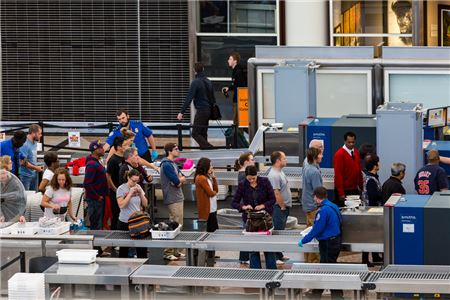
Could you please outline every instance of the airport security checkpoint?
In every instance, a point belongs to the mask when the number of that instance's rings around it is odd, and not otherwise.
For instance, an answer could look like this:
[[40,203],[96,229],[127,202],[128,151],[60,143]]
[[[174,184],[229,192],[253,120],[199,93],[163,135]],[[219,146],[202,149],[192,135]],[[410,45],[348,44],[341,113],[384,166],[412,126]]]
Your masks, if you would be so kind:
[[[1,125],[6,136],[2,144],[0,232],[2,297],[15,299],[269,299],[450,299],[450,97],[434,104],[405,98],[385,100],[370,94],[362,110],[355,112],[336,103],[322,102],[324,77],[337,68],[366,75],[373,94],[382,90],[380,80],[389,80],[389,68],[427,69],[430,65],[448,75],[449,63],[415,47],[417,52],[396,52],[388,47],[382,47],[382,58],[373,57],[371,46],[359,50],[298,47],[298,53],[289,48],[261,46],[254,57],[248,60],[248,125],[232,127],[234,143],[242,137],[249,142],[247,147],[189,149],[190,129],[166,126],[160,128],[129,120],[128,110],[118,112],[116,129],[70,125],[65,129],[40,122],[30,126],[24,146],[38,142],[43,134],[47,143],[69,130],[89,148],[82,151],[72,147],[49,154],[40,145],[33,160],[15,146],[20,139],[20,124],[9,122]],[[261,115],[268,104],[260,98],[261,72],[269,70],[274,79],[272,117]],[[41,169],[34,189],[23,180],[22,168]],[[223,129],[209,121],[209,141],[214,144]],[[12,169],[3,168],[3,157],[8,155],[7,140],[10,140]],[[144,138],[146,154],[140,154],[139,138]],[[419,55],[410,67],[409,58]],[[108,136],[119,135],[109,144]],[[357,59],[349,60],[349,55],[359,55]],[[59,168],[51,167],[58,160]]]

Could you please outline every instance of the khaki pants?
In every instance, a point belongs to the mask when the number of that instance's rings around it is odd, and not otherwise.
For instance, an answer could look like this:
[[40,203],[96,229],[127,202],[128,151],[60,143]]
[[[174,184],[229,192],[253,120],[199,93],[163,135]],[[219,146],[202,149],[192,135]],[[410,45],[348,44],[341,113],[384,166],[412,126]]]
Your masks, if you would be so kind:
[[[320,261],[320,255],[317,253],[304,253],[306,263],[319,263]],[[311,226],[315,223],[314,222],[318,209],[316,209],[312,211],[306,213],[306,223],[307,227]]]
[[[182,225],[183,223],[184,203],[185,202],[178,202],[176,203],[170,204],[168,205],[169,213],[169,219],[170,221],[174,221]],[[168,248],[164,250],[164,256],[166,256],[173,255],[178,256],[181,249],[169,248]]]

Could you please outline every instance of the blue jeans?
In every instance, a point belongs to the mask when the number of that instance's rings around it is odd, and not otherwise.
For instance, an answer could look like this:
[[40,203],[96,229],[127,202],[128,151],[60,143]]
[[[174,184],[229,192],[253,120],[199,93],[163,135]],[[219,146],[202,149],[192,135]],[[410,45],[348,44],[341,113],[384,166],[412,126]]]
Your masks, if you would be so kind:
[[[273,220],[274,229],[277,230],[284,230],[286,226],[287,219],[289,215],[290,209],[291,208],[287,206],[285,210],[281,210],[280,206],[276,203],[274,206],[272,218]],[[282,252],[277,252],[276,254],[276,258],[277,260],[281,260],[284,256]]]
[[[264,252],[265,259],[266,263],[266,269],[277,269],[276,264],[276,253],[272,252]],[[250,252],[250,268],[255,269],[261,269],[261,264],[260,253],[258,252]]]
[[103,225],[103,220],[104,214],[105,204],[104,200],[99,201],[99,200],[86,199],[87,205],[88,203],[87,212],[89,217],[90,223],[90,229],[93,230],[101,230]]
[[35,174],[31,176],[27,176],[21,175],[20,178],[21,181],[24,186],[25,190],[33,191],[37,191],[37,181],[38,175],[36,172]]

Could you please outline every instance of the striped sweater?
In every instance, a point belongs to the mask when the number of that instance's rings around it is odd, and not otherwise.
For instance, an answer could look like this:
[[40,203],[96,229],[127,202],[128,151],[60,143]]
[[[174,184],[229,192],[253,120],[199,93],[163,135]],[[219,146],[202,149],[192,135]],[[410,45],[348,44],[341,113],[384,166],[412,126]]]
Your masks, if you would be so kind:
[[85,189],[85,198],[91,200],[100,200],[101,195],[104,199],[108,193],[108,188],[106,174],[106,170],[99,160],[91,155],[89,155],[86,160],[86,164],[85,175],[83,185]]

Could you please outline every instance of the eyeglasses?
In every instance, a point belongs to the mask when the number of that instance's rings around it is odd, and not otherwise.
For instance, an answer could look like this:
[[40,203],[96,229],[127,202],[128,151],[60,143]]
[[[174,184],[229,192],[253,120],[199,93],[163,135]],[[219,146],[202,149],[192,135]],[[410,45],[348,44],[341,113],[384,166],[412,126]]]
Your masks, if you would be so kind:
[[174,147],[172,151],[177,150],[178,152],[179,148],[178,147]]

